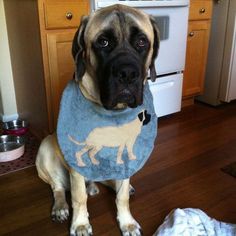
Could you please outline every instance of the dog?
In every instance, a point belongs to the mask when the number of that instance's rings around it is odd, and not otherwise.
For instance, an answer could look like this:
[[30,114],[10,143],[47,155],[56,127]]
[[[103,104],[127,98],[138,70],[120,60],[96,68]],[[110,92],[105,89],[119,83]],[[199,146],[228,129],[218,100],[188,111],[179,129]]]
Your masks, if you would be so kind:
[[[81,23],[72,43],[72,54],[75,61],[75,79],[79,85],[81,91],[85,98],[108,110],[126,109],[135,108],[142,104],[143,100],[143,89],[147,79],[149,70],[151,79],[155,80],[156,74],[154,63],[159,47],[159,35],[157,26],[155,20],[146,14],[136,9],[119,4],[104,8],[93,13],[89,16],[82,18]],[[56,135],[54,134],[45,138],[42,142],[39,149],[36,160],[36,165],[39,176],[47,183],[51,186],[54,197],[54,204],[52,210],[52,215],[56,220],[63,221],[67,219],[69,214],[68,205],[65,198],[65,190],[70,189],[72,199],[73,215],[70,230],[70,236],[88,235],[92,235],[92,228],[90,224],[87,209],[87,193],[91,195],[98,193],[97,187],[93,182],[89,182],[86,190],[86,181],[83,176],[67,165],[58,145]],[[103,183],[110,186],[116,191],[117,218],[122,235],[128,235],[137,236],[141,235],[141,227],[133,217],[129,209],[129,196],[131,188],[129,179],[121,180],[107,181]],[[121,147],[119,151],[121,152],[125,145],[130,146],[126,143],[122,143],[120,139],[116,142],[107,144]],[[139,119],[145,124],[145,113],[143,113]],[[130,147],[130,158],[135,159]],[[78,155],[79,162],[83,165],[81,158],[81,154]],[[94,164],[98,164],[98,161],[94,159]],[[105,143],[101,142],[99,149]],[[137,134],[140,128],[140,124],[137,129]],[[118,162],[123,163],[119,157]],[[92,134],[89,138],[94,138]],[[71,139],[74,143],[78,142]]]
[[[118,147],[117,161],[116,159],[117,164],[123,164],[122,155],[124,148],[127,147],[128,154],[129,160],[135,160],[136,156],[133,153],[133,146],[135,142],[138,135],[140,134],[142,126],[148,124],[150,120],[149,114],[147,114],[147,111],[144,111],[138,114],[138,118],[130,122],[120,126],[116,127],[108,126],[109,127],[96,128],[92,130],[85,141],[81,143],[77,141],[68,134],[68,138],[74,143],[78,145],[86,145],[83,149],[76,153],[76,155],[78,166],[86,166],[82,160],[82,156],[85,152],[89,152],[89,156],[91,161],[94,165],[99,165],[99,161],[94,156],[104,147]],[[130,132],[125,132],[130,129],[134,129],[136,131],[131,135],[126,135]],[[104,137],[101,139],[100,137]]]

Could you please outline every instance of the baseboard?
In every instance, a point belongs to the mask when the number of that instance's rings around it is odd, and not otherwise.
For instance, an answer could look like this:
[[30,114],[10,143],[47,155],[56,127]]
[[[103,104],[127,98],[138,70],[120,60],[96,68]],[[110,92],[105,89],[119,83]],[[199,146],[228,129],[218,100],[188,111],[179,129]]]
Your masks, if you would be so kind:
[[18,114],[14,114],[8,115],[0,114],[0,119],[2,122],[6,122],[14,120],[18,118],[20,116]]
[[188,97],[190,98],[186,98],[182,99],[182,107],[181,105],[182,108],[187,107],[193,105],[194,105],[194,97]]

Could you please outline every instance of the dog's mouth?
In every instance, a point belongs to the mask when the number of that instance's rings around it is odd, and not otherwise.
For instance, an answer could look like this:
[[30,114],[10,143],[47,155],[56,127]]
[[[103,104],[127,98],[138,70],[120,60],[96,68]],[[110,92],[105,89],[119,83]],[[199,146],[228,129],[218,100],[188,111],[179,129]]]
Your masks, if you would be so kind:
[[125,88],[119,92],[118,93],[112,100],[103,103],[104,108],[108,110],[119,109],[124,109],[128,107],[132,108],[136,108],[138,106],[142,104],[142,99],[138,99],[129,89]]
[[118,95],[116,99],[117,103],[127,103],[125,104],[130,105],[134,106],[136,102],[135,96],[126,88],[127,89],[122,90]]
[[104,107],[109,110],[116,109],[120,109],[128,107],[132,108],[136,108],[137,106],[142,104],[143,96],[143,79],[144,75],[141,60],[135,55],[130,55],[123,51],[118,54],[114,54],[101,68],[101,72],[98,72],[99,76],[100,91],[101,101]]

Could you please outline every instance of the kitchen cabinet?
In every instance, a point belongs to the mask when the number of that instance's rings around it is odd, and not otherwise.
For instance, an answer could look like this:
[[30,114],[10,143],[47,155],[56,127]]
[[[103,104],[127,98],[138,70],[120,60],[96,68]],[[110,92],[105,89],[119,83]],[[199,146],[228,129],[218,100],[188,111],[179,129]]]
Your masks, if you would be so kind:
[[74,63],[71,52],[72,41],[75,33],[80,23],[80,20],[83,15],[88,15],[89,11],[89,0],[39,0],[38,3],[40,29],[40,33],[42,45],[42,50],[44,71],[44,75],[47,103],[48,116],[49,132],[53,132],[56,128],[59,109],[60,100],[63,90],[68,82],[73,78],[74,68]]
[[193,104],[194,100],[194,96],[201,94],[203,92],[203,88],[207,58],[209,39],[211,19],[212,11],[212,0],[191,0],[190,3],[189,21],[188,30],[187,48],[186,55],[186,61],[184,74],[183,87],[183,106]]
[[190,21],[188,31],[187,49],[186,60],[186,68],[184,74],[183,92],[183,96],[191,96],[199,94],[203,91],[203,86],[205,71],[206,61],[208,46],[209,35],[210,21]]
[[48,68],[48,74],[44,77],[48,79],[45,82],[47,91],[48,105],[48,109],[50,116],[48,117],[50,126],[50,131],[54,130],[56,127],[58,114],[59,110],[60,100],[62,93],[65,87],[69,80],[73,78],[74,67],[74,63],[72,58],[71,51],[72,42],[74,35],[74,31],[68,32],[51,33],[51,32],[46,35],[47,43],[47,51],[45,52],[47,57],[47,64],[43,66],[45,66],[45,72]]

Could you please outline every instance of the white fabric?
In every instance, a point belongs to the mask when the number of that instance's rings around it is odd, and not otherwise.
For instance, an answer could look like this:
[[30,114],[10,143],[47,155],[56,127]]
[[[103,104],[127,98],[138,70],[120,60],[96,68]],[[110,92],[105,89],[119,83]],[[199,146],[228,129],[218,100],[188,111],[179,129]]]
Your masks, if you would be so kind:
[[236,224],[230,224],[221,222],[209,217],[202,211],[199,209],[188,208],[184,209],[175,209],[170,212],[166,217],[163,223],[157,230],[153,236],[236,236]]

